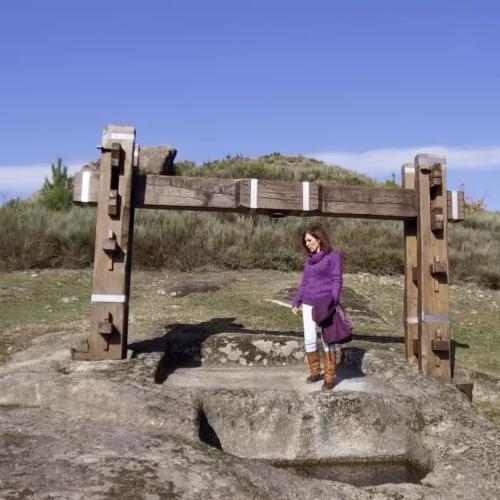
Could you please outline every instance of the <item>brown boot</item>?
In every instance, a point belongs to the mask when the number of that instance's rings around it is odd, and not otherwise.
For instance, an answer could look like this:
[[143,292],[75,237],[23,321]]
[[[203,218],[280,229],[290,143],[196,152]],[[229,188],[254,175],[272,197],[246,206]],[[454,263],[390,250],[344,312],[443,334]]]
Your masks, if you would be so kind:
[[306,379],[306,383],[314,383],[321,380],[320,367],[320,360],[318,351],[313,351],[315,352],[306,353],[307,358],[309,366],[310,374]]
[[329,351],[324,353],[325,366],[324,381],[322,388],[324,390],[330,390],[335,387],[336,371],[336,352]]

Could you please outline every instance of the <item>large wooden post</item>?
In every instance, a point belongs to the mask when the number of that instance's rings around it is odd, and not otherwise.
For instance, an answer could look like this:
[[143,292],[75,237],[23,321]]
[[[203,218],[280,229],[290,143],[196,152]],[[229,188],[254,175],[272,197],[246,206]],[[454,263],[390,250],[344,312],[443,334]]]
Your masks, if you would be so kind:
[[72,350],[73,359],[101,360],[106,359],[122,359],[126,357],[127,343],[129,293],[130,287],[130,272],[133,226],[132,184],[133,179],[135,148],[135,129],[131,127],[113,126],[106,126],[103,133],[100,169],[95,252],[93,279],[93,288],[91,300],[91,322],[88,340],[84,345]]
[[445,157],[425,154],[420,154],[415,157],[415,188],[417,200],[417,255],[418,303],[418,356],[419,368],[424,374],[444,383],[451,383],[451,346],[449,320],[449,298],[447,236],[447,213],[446,168]]
[[[405,354],[407,361],[411,364],[418,364],[418,298],[417,275],[417,223],[416,219],[412,219],[404,221],[404,290],[403,319],[405,334]],[[415,168],[413,164],[404,164],[402,167],[402,189],[407,190],[414,190],[415,184]]]

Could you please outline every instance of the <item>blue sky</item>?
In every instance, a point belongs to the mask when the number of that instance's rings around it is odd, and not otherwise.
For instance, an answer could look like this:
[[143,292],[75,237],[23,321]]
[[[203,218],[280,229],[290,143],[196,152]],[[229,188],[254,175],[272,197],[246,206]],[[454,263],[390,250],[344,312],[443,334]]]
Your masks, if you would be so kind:
[[235,153],[253,157],[274,152],[310,155],[386,180],[394,171],[399,179],[401,162],[412,161],[415,152],[444,152],[448,158],[448,189],[458,189],[463,181],[466,193],[477,199],[485,196],[488,208],[500,211],[500,3],[492,1],[398,0],[225,1],[123,0],[73,2],[58,0],[3,0],[0,4],[0,138],[0,201],[37,190],[50,170],[49,165],[59,157],[73,170],[83,163],[96,158],[102,128],[106,123],[134,125],[140,146],[171,144],[179,150],[178,158],[200,162]]

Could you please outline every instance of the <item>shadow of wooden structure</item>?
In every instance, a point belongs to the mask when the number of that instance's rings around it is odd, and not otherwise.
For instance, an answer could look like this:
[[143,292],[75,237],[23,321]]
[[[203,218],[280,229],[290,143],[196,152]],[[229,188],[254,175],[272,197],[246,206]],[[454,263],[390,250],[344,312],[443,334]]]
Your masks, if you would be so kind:
[[100,170],[96,172],[86,171],[75,174],[74,202],[80,205],[97,205],[97,218],[90,333],[84,344],[71,350],[73,359],[88,360],[122,359],[126,357],[134,208],[228,212],[277,216],[318,216],[402,220],[404,225],[405,271],[404,312],[406,359],[417,366],[422,373],[444,383],[452,382],[452,351],[449,315],[449,271],[447,245],[448,223],[464,220],[464,192],[446,191],[446,159],[441,156],[422,154],[416,156],[414,163],[402,166],[402,188],[340,186],[313,182],[287,182],[252,179],[213,179],[139,174],[140,151],[135,143],[135,128],[109,125],[103,131]]

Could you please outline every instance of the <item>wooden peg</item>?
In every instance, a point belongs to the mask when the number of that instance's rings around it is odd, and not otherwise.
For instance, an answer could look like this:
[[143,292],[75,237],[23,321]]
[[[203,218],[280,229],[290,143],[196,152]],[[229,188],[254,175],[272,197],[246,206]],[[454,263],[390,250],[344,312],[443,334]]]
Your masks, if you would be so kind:
[[112,143],[111,152],[111,167],[113,168],[120,167],[121,161],[121,151],[122,151],[120,143]]
[[116,240],[116,236],[111,229],[108,232],[108,237],[103,240],[103,251],[107,254],[108,258],[108,270],[113,270],[114,261],[114,257],[118,250],[118,245]]
[[118,190],[116,189],[112,189],[109,191],[108,206],[108,215],[112,216],[113,217],[117,216],[119,212],[119,205],[118,201],[119,199]]
[[441,274],[447,275],[448,271],[447,264],[445,263],[435,262],[430,265],[430,273],[434,276]]
[[443,210],[441,207],[437,207],[432,209],[431,214],[431,231],[435,232],[436,231],[442,231],[444,226],[444,219]]
[[108,336],[112,334],[113,330],[112,316],[109,312],[107,316],[103,321],[98,321],[98,333],[104,336]]
[[433,190],[434,188],[441,187],[442,185],[442,168],[440,164],[435,164],[431,169],[430,171],[429,184],[430,189]]

